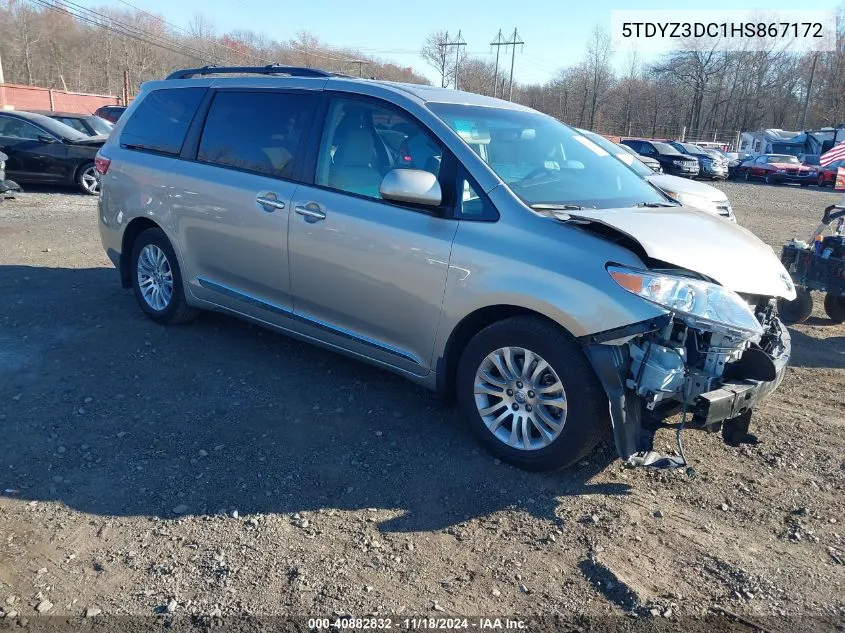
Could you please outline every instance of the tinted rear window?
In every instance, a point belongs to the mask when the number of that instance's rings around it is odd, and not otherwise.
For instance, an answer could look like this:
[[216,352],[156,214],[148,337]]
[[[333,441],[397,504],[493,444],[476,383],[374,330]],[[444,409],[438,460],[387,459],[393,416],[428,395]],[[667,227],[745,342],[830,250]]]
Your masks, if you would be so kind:
[[175,155],[179,154],[195,111],[207,89],[197,88],[163,89],[150,92],[137,107],[123,129],[120,139],[121,146]]
[[220,92],[214,97],[204,127],[197,157],[198,161],[284,178],[292,178],[296,156],[309,129],[312,113],[312,96],[307,94],[248,92]]

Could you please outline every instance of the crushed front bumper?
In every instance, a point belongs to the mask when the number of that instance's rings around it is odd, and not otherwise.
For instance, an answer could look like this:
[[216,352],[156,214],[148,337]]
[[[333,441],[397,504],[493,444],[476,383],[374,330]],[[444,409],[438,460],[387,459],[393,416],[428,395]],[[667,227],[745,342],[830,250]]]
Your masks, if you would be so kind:
[[704,427],[712,427],[725,420],[735,418],[751,410],[761,401],[777,388],[783,379],[791,352],[791,339],[787,328],[781,328],[781,338],[782,352],[778,357],[773,359],[776,370],[776,378],[770,381],[749,380],[739,380],[725,381],[720,388],[700,395],[693,408],[694,421]]
[[[645,423],[647,417],[653,422],[655,416],[666,417],[678,411],[680,405],[664,408],[658,411],[647,411],[644,400],[627,386],[632,360],[627,344],[613,344],[610,338],[617,341],[628,335],[639,335],[662,328],[669,321],[659,318],[614,330],[612,337],[594,335],[583,341],[585,351],[609,399],[609,409],[617,452],[622,460],[633,465],[644,463],[638,457],[653,453],[654,429]],[[718,432],[723,422],[750,415],[751,410],[780,385],[791,353],[791,340],[788,330],[780,324],[779,344],[776,357],[771,357],[775,372],[772,380],[758,380],[736,376],[722,381],[716,389],[700,394],[692,405],[688,405],[687,412],[692,415],[688,426]]]
[[13,198],[16,194],[21,192],[22,188],[15,182],[10,180],[7,180],[0,178],[0,196],[7,198]]

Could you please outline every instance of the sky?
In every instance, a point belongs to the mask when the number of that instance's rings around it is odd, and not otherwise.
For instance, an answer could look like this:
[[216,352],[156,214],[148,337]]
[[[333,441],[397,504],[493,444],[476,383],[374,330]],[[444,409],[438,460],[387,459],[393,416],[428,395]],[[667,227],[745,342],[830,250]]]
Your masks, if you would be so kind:
[[[596,23],[610,28],[610,12],[614,9],[686,9],[675,0],[639,0],[635,5],[629,1],[533,0],[259,0],[75,0],[90,9],[106,6],[127,10],[129,5],[161,15],[175,26],[186,27],[195,14],[202,14],[212,22],[218,31],[252,30],[281,41],[293,38],[300,31],[308,31],[330,46],[357,48],[361,52],[412,67],[433,80],[438,76],[419,56],[419,50],[427,34],[441,29],[456,35],[459,29],[471,56],[494,60],[491,44],[500,28],[508,38],[516,27],[525,44],[515,57],[515,82],[543,82],[551,79],[559,68],[576,63],[581,59],[590,33]],[[717,11],[731,9],[836,9],[843,0],[709,0],[705,8]],[[624,66],[624,53],[616,53],[612,59],[618,70]],[[510,54],[499,66],[509,70]],[[644,60],[654,59],[653,53]]]

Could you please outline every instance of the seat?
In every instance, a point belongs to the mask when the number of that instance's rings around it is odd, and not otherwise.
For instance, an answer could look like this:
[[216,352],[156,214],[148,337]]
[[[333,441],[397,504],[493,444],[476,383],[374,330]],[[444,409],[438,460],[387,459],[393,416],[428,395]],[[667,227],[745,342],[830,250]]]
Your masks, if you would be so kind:
[[375,140],[371,132],[359,127],[348,131],[335,152],[334,159],[329,172],[329,186],[341,190],[376,198],[380,197],[379,190],[382,179],[380,172],[373,166],[375,154]]

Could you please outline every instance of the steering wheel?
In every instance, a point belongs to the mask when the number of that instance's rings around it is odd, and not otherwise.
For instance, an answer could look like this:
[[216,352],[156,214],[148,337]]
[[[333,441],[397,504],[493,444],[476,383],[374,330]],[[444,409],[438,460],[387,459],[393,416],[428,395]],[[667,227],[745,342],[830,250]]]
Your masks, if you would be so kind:
[[540,166],[532,170],[525,176],[516,182],[523,182],[534,179],[538,177],[547,173],[556,173],[560,170],[555,170],[544,166]]

